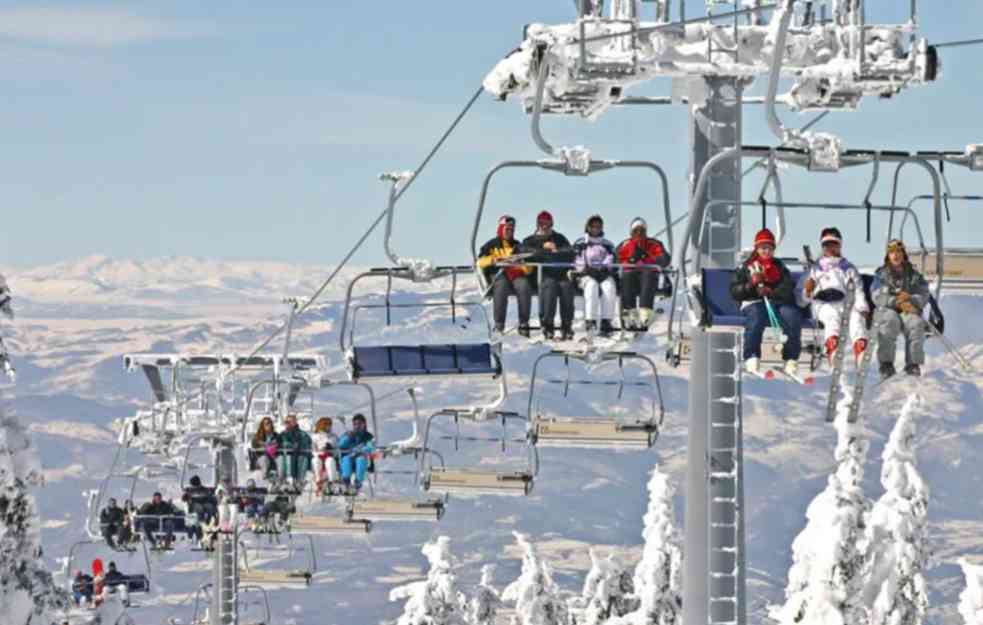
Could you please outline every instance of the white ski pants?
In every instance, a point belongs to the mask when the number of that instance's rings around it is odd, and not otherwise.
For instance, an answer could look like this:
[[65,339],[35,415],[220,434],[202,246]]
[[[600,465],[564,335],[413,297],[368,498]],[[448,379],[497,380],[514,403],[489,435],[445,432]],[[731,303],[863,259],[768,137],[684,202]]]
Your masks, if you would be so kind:
[[613,278],[608,277],[601,283],[590,277],[583,277],[580,281],[580,286],[583,291],[585,305],[584,316],[587,321],[602,319],[607,320],[613,319],[615,312],[617,296],[616,286]]
[[[824,341],[832,336],[842,337],[841,321],[845,302],[813,302],[812,307],[813,317],[824,325]],[[867,337],[867,331],[864,316],[855,308],[850,312],[849,325],[849,336],[854,342],[858,339]]]

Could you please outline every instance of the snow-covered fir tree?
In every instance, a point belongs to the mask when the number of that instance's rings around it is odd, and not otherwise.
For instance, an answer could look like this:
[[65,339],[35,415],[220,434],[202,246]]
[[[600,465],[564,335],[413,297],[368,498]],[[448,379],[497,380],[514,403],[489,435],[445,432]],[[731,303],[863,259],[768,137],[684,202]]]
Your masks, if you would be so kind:
[[929,554],[926,543],[927,513],[929,490],[917,470],[914,446],[916,431],[914,416],[920,400],[917,395],[912,395],[904,406],[883,453],[881,481],[886,491],[873,508],[868,530],[871,564],[865,595],[865,603],[870,611],[870,625],[918,625],[923,621],[928,605],[926,584],[923,572],[926,567]]
[[481,579],[472,597],[468,603],[468,625],[493,625],[501,601],[499,593],[493,586],[493,579],[494,565],[488,564],[482,567]]
[[422,552],[429,562],[430,568],[426,579],[395,588],[389,594],[390,601],[406,600],[403,613],[397,621],[397,625],[466,625],[467,602],[463,593],[458,590],[456,576],[453,571],[455,562],[449,548],[450,540],[447,536],[441,536],[423,546]]
[[[5,625],[49,625],[68,604],[68,593],[54,584],[50,573],[42,566],[39,515],[32,489],[43,484],[39,458],[32,445],[28,433],[19,422],[9,405],[9,396],[4,371],[0,368],[0,621]],[[0,275],[0,297],[6,297],[6,283]],[[0,304],[0,308],[12,316],[8,298]]]
[[958,610],[963,619],[965,625],[983,625],[983,565],[975,565],[962,558],[959,562],[966,579],[966,587],[960,595],[959,599]]
[[565,625],[569,622],[567,604],[559,597],[559,590],[553,579],[549,565],[540,559],[528,537],[517,532],[513,532],[517,543],[523,554],[520,576],[503,591],[502,596],[504,601],[514,602],[516,613],[512,620],[513,625]]
[[642,558],[635,569],[633,579],[634,593],[638,602],[637,608],[623,617],[611,619],[607,625],[678,625],[682,620],[682,552],[678,533],[675,527],[675,516],[673,502],[674,489],[667,475],[655,466],[648,483],[649,503],[644,519],[643,537],[645,542]]
[[793,564],[789,570],[785,605],[772,607],[769,615],[783,625],[863,625],[866,621],[866,612],[862,600],[866,562],[866,520],[871,504],[861,488],[868,445],[864,433],[864,421],[861,417],[854,423],[848,423],[848,411],[851,395],[847,389],[838,405],[834,424],[837,434],[836,467],[825,488],[808,506],[806,526],[793,542]]
[[600,625],[608,622],[609,618],[625,615],[637,607],[638,602],[632,596],[633,586],[631,574],[617,561],[613,554],[601,559],[593,549],[589,550],[592,566],[585,580],[581,596],[570,601],[571,613],[575,610],[581,615],[576,623],[586,625]]

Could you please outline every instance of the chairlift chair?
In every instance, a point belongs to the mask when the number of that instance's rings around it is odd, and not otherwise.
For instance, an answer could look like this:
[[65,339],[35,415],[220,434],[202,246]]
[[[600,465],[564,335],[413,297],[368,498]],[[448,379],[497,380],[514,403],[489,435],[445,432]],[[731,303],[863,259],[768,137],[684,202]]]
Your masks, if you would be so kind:
[[[527,456],[522,465],[505,470],[470,466],[457,467],[434,464],[435,454],[429,451],[420,454],[420,482],[424,491],[448,494],[523,496],[531,492],[535,476],[538,470],[538,457],[535,449],[525,436],[521,438],[509,438],[507,425],[511,422],[527,422],[526,418],[514,412],[493,411],[486,420],[471,410],[445,409],[431,415],[426,421],[423,443],[424,450],[433,450],[432,439],[453,441],[457,451],[460,442],[499,443],[504,454],[509,443],[523,445],[527,450]],[[462,423],[470,426],[493,421],[501,422],[503,432],[501,437],[462,436],[459,429]],[[455,433],[451,435],[437,435],[433,430],[432,425],[435,419],[451,419],[455,426]]]
[[[316,553],[312,536],[307,536],[305,540],[290,538],[286,544],[272,545],[255,544],[251,547],[254,552],[253,562],[250,562],[249,547],[240,541],[240,560],[238,572],[238,585],[253,586],[265,589],[292,588],[306,589],[310,584],[311,579],[317,570]],[[260,568],[255,561],[260,558],[260,553],[285,552],[291,566],[287,568],[274,569],[270,568]],[[304,553],[303,563],[297,559],[296,554]]]
[[288,526],[290,534],[313,536],[356,535],[364,535],[370,532],[372,527],[371,521],[359,518],[352,518],[348,515],[342,516],[337,516],[306,514],[297,513],[290,517]]
[[[533,443],[538,447],[563,447],[617,449],[648,449],[656,442],[665,414],[657,368],[653,361],[647,356],[633,352],[606,352],[601,357],[601,363],[616,363],[620,376],[618,380],[577,379],[571,378],[571,359],[589,363],[588,356],[564,352],[552,351],[540,355],[535,361],[530,380],[528,414],[535,415],[531,420],[529,434]],[[647,418],[589,417],[548,417],[543,414],[537,400],[537,383],[540,363],[550,359],[562,359],[567,376],[558,378],[544,378],[543,383],[562,385],[565,399],[571,386],[591,386],[618,387],[617,400],[621,400],[626,389],[649,389],[652,394],[651,411]],[[651,372],[651,379],[629,380],[625,378],[624,365],[626,361],[636,361]]]
[[[272,613],[267,589],[257,585],[243,583],[240,578],[235,595],[239,625],[272,625]],[[210,592],[213,584],[209,582],[196,589],[193,607],[192,625],[208,625],[206,617],[199,617],[199,608],[203,605],[211,605]],[[261,613],[258,618],[249,613],[247,608],[250,604],[248,595],[258,595],[259,599],[254,604],[261,606]],[[207,616],[207,607],[205,612]]]
[[[112,551],[112,556],[108,559],[103,558],[107,566],[109,561],[117,561],[124,562],[128,565],[137,561],[142,573],[125,573],[123,578],[128,594],[149,593],[151,589],[151,581],[152,575],[149,554],[145,545],[142,549],[134,552],[124,552]],[[86,567],[81,565],[80,551],[93,550],[102,544],[93,540],[83,540],[75,543],[70,547],[69,552],[65,558],[62,573],[66,581],[68,591],[73,592],[74,570],[81,570],[85,573],[91,575],[91,563],[94,558],[89,560]],[[126,570],[133,571],[128,566]]]
[[[351,498],[347,507],[348,518],[365,519],[374,522],[385,521],[411,521],[434,522],[441,520],[445,511],[445,498],[427,498],[396,496],[379,493],[379,481],[392,475],[410,475],[414,477],[414,486],[418,486],[419,478],[418,466],[420,455],[431,454],[443,464],[442,458],[438,452],[418,447],[408,448],[382,448],[382,458],[376,461],[374,472],[369,482],[371,489],[368,497],[356,496]],[[399,457],[409,458],[413,463],[412,470],[399,470],[386,467],[390,462]]]

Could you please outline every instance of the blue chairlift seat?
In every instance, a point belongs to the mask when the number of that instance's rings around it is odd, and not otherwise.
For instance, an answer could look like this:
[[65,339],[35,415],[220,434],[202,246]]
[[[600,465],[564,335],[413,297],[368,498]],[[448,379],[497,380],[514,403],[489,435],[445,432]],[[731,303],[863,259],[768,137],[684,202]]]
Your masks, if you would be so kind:
[[446,344],[411,346],[380,346],[354,347],[352,364],[353,378],[370,377],[427,376],[460,375],[500,375],[502,370],[500,359],[487,342],[477,344]]
[[134,574],[130,575],[123,575],[121,579],[115,583],[109,585],[114,588],[118,586],[126,585],[128,593],[146,593],[150,591],[150,580],[146,575],[140,574]]
[[[704,317],[703,322],[707,327],[726,327],[743,328],[745,319],[739,303],[733,299],[730,293],[730,287],[736,270],[730,269],[702,269],[702,288],[700,294]],[[800,308],[802,315],[802,329],[817,329],[817,324],[811,313],[811,307]],[[792,280],[797,283],[802,276],[802,272],[792,272]]]

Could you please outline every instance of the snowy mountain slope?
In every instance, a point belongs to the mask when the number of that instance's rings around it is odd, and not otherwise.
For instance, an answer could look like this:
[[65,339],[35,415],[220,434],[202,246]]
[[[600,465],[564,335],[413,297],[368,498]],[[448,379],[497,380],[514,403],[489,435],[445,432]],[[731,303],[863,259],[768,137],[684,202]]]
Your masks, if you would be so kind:
[[[155,277],[156,265],[91,259],[77,265],[31,270],[8,276],[16,296],[44,303],[47,309],[18,308],[18,323],[4,326],[20,375],[16,405],[23,422],[32,429],[50,483],[39,495],[45,520],[68,522],[42,530],[47,560],[64,553],[81,534],[84,515],[80,491],[95,487],[109,465],[114,449],[107,432],[111,420],[128,414],[149,394],[141,374],[124,374],[119,356],[124,352],[152,350],[247,351],[283,320],[279,297],[314,288],[326,272],[292,268],[258,270],[250,264],[181,261],[181,271],[165,268]],[[274,596],[274,611],[295,623],[373,623],[399,615],[401,606],[385,600],[391,588],[426,575],[420,546],[440,533],[448,535],[459,562],[458,583],[466,590],[478,583],[482,564],[497,563],[496,578],[500,587],[518,577],[520,561],[511,532],[530,534],[562,588],[578,592],[589,564],[588,545],[619,550],[632,566],[640,555],[642,517],[647,505],[645,485],[651,464],[657,461],[679,488],[675,509],[681,516],[686,434],[687,369],[672,370],[662,365],[661,342],[649,337],[641,347],[659,363],[668,414],[665,429],[655,451],[636,453],[550,449],[540,450],[540,475],[530,498],[453,499],[440,526],[379,523],[369,537],[318,540],[320,569],[311,591],[283,591]],[[804,524],[805,505],[825,486],[836,436],[821,416],[826,384],[821,376],[815,389],[751,379],[745,387],[750,598],[755,619],[783,596],[791,543]],[[931,489],[928,530],[938,565],[928,571],[931,623],[957,623],[956,607],[964,582],[957,558],[983,563],[983,503],[977,498],[983,478],[983,376],[962,373],[933,346],[925,378],[916,386],[927,402],[919,423],[918,467]],[[172,607],[206,577],[195,553],[154,556],[154,586],[162,591],[140,614],[148,623],[172,613],[187,619],[191,610]],[[869,392],[865,412],[872,444],[864,486],[869,497],[879,497],[880,454],[897,414],[914,385],[901,380]],[[327,303],[299,321],[294,348],[319,350],[342,375],[337,339],[342,281],[330,288]],[[444,380],[423,385],[422,412],[480,402],[494,396],[493,384]],[[969,342],[964,351],[983,372],[983,332],[972,323],[981,301],[970,296],[945,299],[952,337]],[[545,348],[510,337],[505,348],[511,397],[506,407],[525,413],[530,365]],[[381,331],[366,322],[364,336],[373,341],[400,336],[474,336],[475,327],[459,331],[435,310],[417,319],[400,319],[399,330]],[[403,393],[379,404],[382,440],[402,438],[410,432],[410,404]],[[223,294],[197,308],[177,286],[183,270],[190,282],[219,284],[239,302],[232,315]],[[544,405],[576,415],[603,414],[605,400],[578,395],[565,399],[552,389]],[[113,305],[129,316],[82,318],[99,288],[111,289]],[[58,273],[87,283],[86,289],[41,288],[45,281]],[[462,462],[481,461],[481,449],[461,453]],[[375,390],[380,397],[401,386],[381,383]],[[171,285],[144,297],[154,280]],[[83,311],[59,318],[58,310]],[[298,290],[285,292],[282,284],[295,284]],[[177,310],[183,318],[159,316]]]

